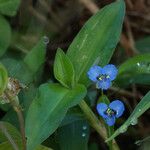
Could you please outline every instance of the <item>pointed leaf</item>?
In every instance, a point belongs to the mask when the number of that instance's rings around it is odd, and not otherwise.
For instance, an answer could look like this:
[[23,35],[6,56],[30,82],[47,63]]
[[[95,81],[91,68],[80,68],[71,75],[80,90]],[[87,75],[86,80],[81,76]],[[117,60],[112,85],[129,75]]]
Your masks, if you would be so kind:
[[46,43],[45,43],[43,38],[41,38],[41,39],[26,56],[24,59],[25,64],[26,64],[33,73],[36,73],[41,66],[44,62],[45,61],[46,47]]
[[16,15],[17,11],[21,1],[19,0],[0,0],[0,13],[4,14],[5,15],[12,16]]
[[11,29],[9,23],[8,24],[7,20],[3,19],[5,18],[0,15],[0,56],[2,56],[4,54],[8,47],[10,43],[11,37]]
[[26,128],[27,146],[28,150],[32,150],[38,145],[41,143],[56,130],[64,117],[68,109],[73,106],[79,103],[85,95],[86,94],[86,90],[84,86],[82,85],[78,85],[73,89],[68,89],[58,84],[42,84],[39,89],[39,93],[32,103],[27,114],[26,121]]
[[77,82],[87,84],[88,82],[87,76],[86,74],[88,70],[94,63],[98,63],[102,66],[106,65],[109,62],[112,55],[119,39],[122,27],[123,20],[125,12],[125,9],[124,2],[121,0],[106,6],[102,9],[96,14],[88,20],[76,37],[73,41],[68,50],[67,53],[68,56],[72,62],[75,69],[76,79]]
[[54,73],[55,77],[63,86],[68,87],[73,87],[74,83],[74,69],[72,64],[70,60],[60,48],[57,51],[54,63]]

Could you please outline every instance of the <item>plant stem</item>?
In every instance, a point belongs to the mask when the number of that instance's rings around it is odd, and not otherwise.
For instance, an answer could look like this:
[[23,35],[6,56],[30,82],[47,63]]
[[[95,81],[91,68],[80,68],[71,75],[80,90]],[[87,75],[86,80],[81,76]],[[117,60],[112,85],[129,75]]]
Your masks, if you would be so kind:
[[83,112],[84,112],[85,116],[93,128],[98,132],[101,137],[105,140],[107,139],[107,133],[105,127],[103,127],[103,126],[93,112],[90,108],[86,103],[84,100],[82,100],[79,105]]
[[24,120],[23,114],[20,106],[18,105],[19,106],[13,105],[13,108],[14,110],[17,114],[20,126],[21,137],[22,137],[23,150],[26,150],[26,140],[25,133]]
[[20,129],[22,140],[23,150],[26,150],[26,143],[25,130],[24,123],[24,119],[21,106],[19,105],[18,100],[19,99],[13,98],[8,94],[10,93],[4,92],[7,98],[9,99],[10,103],[12,106],[14,110],[17,114],[18,119],[20,127]]
[[14,150],[19,150],[19,149],[16,143],[15,142],[12,137],[7,130],[7,129],[3,123],[4,122],[0,122],[0,129],[1,129],[3,133],[6,137],[12,146]]
[[[84,100],[82,100],[79,105],[88,121],[89,121],[90,125],[96,130],[101,137],[105,140],[107,139],[107,133],[106,129],[103,125],[103,124],[100,123],[99,119],[98,119],[90,108]],[[115,140],[113,140],[112,143],[112,149],[115,150],[119,150],[119,148]]]

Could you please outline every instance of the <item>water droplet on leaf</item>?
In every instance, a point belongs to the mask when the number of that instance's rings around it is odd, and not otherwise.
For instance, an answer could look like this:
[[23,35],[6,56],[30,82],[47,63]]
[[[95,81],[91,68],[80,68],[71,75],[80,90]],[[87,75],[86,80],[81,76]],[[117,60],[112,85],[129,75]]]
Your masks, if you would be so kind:
[[46,45],[49,43],[49,38],[46,36],[45,37],[44,35],[43,40]]
[[141,112],[141,109],[137,110],[140,112]]
[[118,130],[120,131],[118,132],[123,133],[127,131],[127,126],[125,125],[123,126]]
[[1,99],[0,104],[5,104],[5,102],[6,101],[2,100]]
[[84,133],[82,133],[82,137],[85,137],[87,135]]
[[134,143],[139,146],[141,145],[141,140],[139,140]]
[[87,129],[87,126],[83,126],[82,129],[85,130]]
[[138,61],[137,66],[140,66],[140,63]]
[[134,118],[130,121],[131,125],[136,125],[138,123],[138,119],[136,118]]

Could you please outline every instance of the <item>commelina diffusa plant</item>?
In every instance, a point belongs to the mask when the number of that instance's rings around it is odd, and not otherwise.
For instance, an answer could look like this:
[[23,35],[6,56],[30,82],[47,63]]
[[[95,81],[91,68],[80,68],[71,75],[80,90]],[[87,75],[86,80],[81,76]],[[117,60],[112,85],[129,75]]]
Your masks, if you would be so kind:
[[[127,106],[121,101],[121,97],[117,97],[111,102],[107,93],[114,88],[118,93],[121,88],[130,86],[130,79],[133,80],[136,75],[142,75],[150,72],[143,66],[143,62],[149,63],[150,54],[142,54],[134,57],[126,61],[117,68],[115,65],[109,63],[120,37],[123,22],[125,14],[125,5],[123,0],[119,0],[104,7],[89,19],[77,35],[69,47],[66,53],[59,47],[55,57],[53,70],[55,79],[51,78],[47,81],[47,77],[52,75],[45,73],[42,74],[44,63],[46,59],[46,48],[49,40],[47,36],[42,37],[36,45],[28,51],[17,43],[14,47],[22,50],[17,57],[5,50],[11,51],[10,42],[12,30],[4,15],[6,15],[10,17],[16,15],[21,0],[14,0],[14,3],[6,3],[10,0],[5,0],[5,7],[1,7],[0,1],[0,54],[1,58],[0,71],[0,108],[5,111],[5,115],[0,122],[0,149],[29,150],[47,150],[54,149],[73,150],[71,149],[87,150],[90,134],[94,131],[89,128],[93,128],[106,144],[110,150],[119,150],[119,146],[115,140],[115,138],[126,131],[130,125],[134,125],[138,123],[138,119],[150,106],[150,91],[144,96],[127,119],[116,119],[123,115]],[[94,97],[90,92],[94,89]],[[92,109],[98,110],[96,114]],[[116,129],[115,123],[120,127]],[[119,88],[113,86],[118,84]],[[17,130],[19,125],[20,132]],[[121,91],[125,92],[122,88]]]
[[[96,83],[96,87],[99,89],[106,90],[111,87],[111,81],[112,81],[116,78],[118,70],[117,69],[114,65],[110,64],[108,64],[102,68],[99,66],[92,66],[88,72],[87,74],[88,74],[89,79]],[[97,110],[100,115],[105,119],[107,124],[110,126],[114,125],[115,121],[115,119],[120,117],[123,114],[124,110],[124,104],[120,101],[118,100],[114,100],[116,101],[111,102],[108,107],[105,103],[99,103],[97,106]]]

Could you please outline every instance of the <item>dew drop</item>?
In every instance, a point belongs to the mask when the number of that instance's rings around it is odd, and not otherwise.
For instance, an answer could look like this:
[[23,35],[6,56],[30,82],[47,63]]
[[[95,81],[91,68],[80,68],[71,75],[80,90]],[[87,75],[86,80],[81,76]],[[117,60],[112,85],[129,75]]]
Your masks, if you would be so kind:
[[139,61],[137,64],[138,68],[140,65]]
[[5,104],[5,102],[6,101],[2,100],[1,99],[0,104],[4,105],[2,104]]
[[141,112],[141,109],[137,110],[140,112]]
[[47,36],[43,36],[43,40],[46,45],[49,43],[49,38]]
[[130,122],[131,125],[136,125],[138,122],[137,118],[133,118]]
[[141,140],[139,140],[134,143],[139,146],[141,145]]
[[82,129],[85,130],[87,129],[87,126],[83,126]]
[[82,133],[82,137],[86,137],[86,134],[84,133]]
[[123,126],[118,130],[120,131],[118,132],[123,133],[127,131],[127,126],[125,125]]

